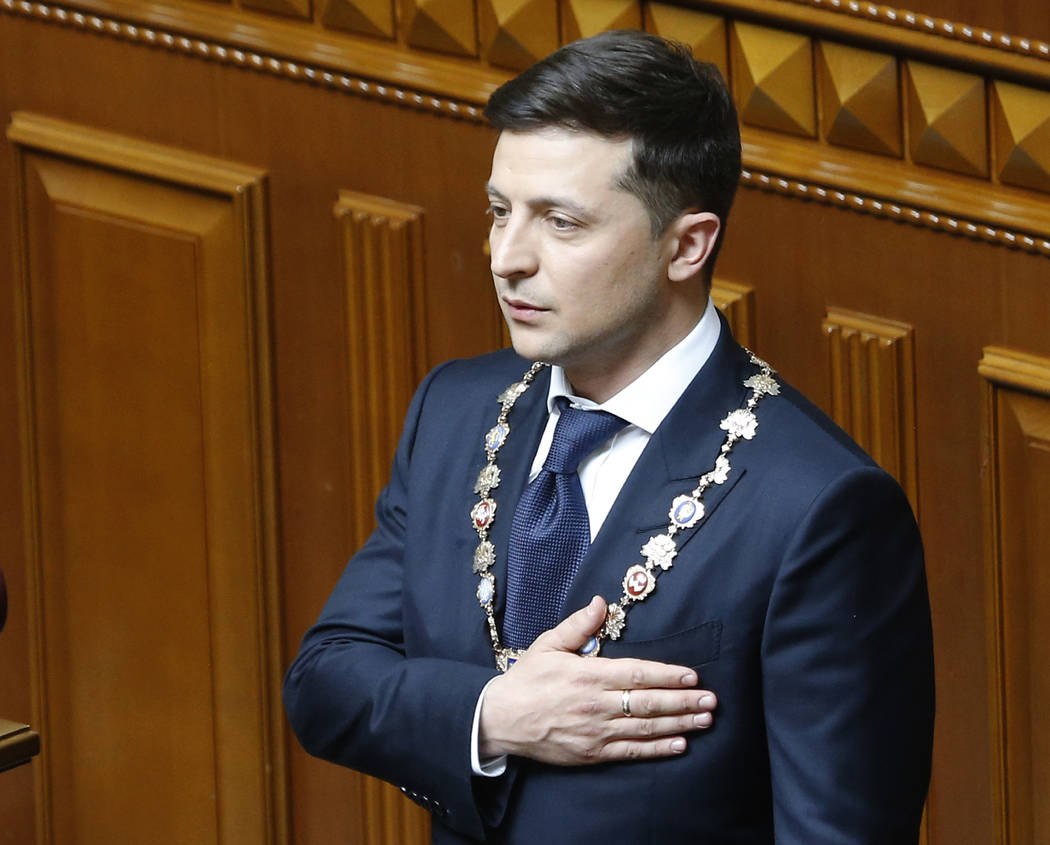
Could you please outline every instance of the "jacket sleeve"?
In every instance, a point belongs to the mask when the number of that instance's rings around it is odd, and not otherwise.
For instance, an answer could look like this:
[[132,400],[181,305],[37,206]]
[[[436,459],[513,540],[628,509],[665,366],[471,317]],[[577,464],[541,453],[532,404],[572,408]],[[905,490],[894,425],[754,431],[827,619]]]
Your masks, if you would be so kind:
[[894,480],[876,467],[864,467],[845,473],[818,494],[791,539],[772,590],[762,645],[763,697],[773,787],[775,839],[779,845],[902,845],[916,842],[929,779],[934,705],[932,636],[921,543],[908,501]]
[[376,505],[377,527],[365,545],[349,562],[315,625],[308,631],[283,683],[284,705],[295,733],[308,753],[392,782],[454,829],[479,838],[483,836],[482,815],[474,794],[469,753],[471,724],[479,693],[496,670],[447,659],[406,657],[402,624],[402,576],[413,446],[427,393],[439,371],[432,372],[420,387],[411,403],[389,480]]

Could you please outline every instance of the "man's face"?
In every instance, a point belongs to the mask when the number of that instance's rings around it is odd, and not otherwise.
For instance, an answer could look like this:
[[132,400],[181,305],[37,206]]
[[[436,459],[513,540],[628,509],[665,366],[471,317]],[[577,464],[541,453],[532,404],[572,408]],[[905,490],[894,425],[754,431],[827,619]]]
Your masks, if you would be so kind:
[[551,128],[525,133],[503,131],[496,146],[488,188],[492,224],[490,232],[491,267],[497,294],[516,350],[525,358],[563,365],[576,390],[603,402],[606,385],[619,388],[630,382],[679,339],[667,337],[666,317],[671,289],[665,271],[672,252],[667,235],[654,241],[647,212],[640,199],[615,185],[630,164],[631,140],[613,141],[588,133]]

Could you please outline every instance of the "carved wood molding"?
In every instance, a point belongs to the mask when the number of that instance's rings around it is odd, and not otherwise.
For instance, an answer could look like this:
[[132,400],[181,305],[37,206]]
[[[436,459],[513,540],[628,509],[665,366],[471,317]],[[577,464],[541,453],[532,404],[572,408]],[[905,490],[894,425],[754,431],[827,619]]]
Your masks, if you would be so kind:
[[[424,377],[426,345],[423,256],[423,210],[419,207],[357,192],[340,191],[334,211],[341,237],[345,292],[345,335],[347,342],[346,410],[349,433],[346,471],[350,489],[349,546],[361,546],[374,526],[373,504],[387,477],[407,408],[417,384]],[[429,840],[429,816],[390,785],[360,775],[358,780],[371,823],[366,833],[370,845],[388,845]]]
[[422,228],[422,209],[379,197],[341,190],[334,211],[341,234],[345,293],[345,334],[348,344],[347,417],[350,430],[348,478],[353,479],[350,521],[356,528],[353,545],[362,545],[375,522],[371,508],[389,472],[404,416],[414,390],[424,374],[425,327]]
[[312,26],[257,17],[210,5],[204,10],[188,5],[145,4],[121,0],[92,0],[62,5],[24,0],[0,0],[1,12],[176,52],[184,55],[335,89],[346,93],[478,122],[482,121],[479,107],[508,75],[364,40],[321,32]]
[[875,4],[864,0],[785,0],[799,5],[843,14],[869,21],[887,24],[927,34],[1010,52],[1050,59],[1050,43],[965,24],[893,7]]
[[[43,842],[64,841],[70,831],[73,797],[55,785],[86,762],[57,740],[63,731],[104,749],[125,782],[137,776],[126,764],[148,750],[138,746],[133,726],[122,750],[120,725],[98,724],[99,737],[116,728],[112,743],[96,740],[80,709],[91,690],[114,694],[107,677],[132,678],[148,639],[111,655],[105,644],[114,632],[88,622],[97,610],[65,583],[74,577],[106,598],[128,582],[117,574],[139,564],[105,552],[124,545],[119,532],[129,530],[128,548],[155,541],[134,536],[138,486],[148,477],[172,478],[181,461],[125,442],[102,425],[69,418],[71,403],[96,411],[116,395],[150,428],[143,436],[167,438],[169,411],[200,456],[178,481],[185,498],[170,492],[171,513],[157,502],[157,490],[142,491],[147,518],[193,534],[200,558],[185,561],[187,584],[207,598],[194,611],[193,641],[203,678],[198,700],[207,712],[187,714],[182,728],[204,720],[210,727],[192,741],[213,750],[215,766],[172,750],[169,755],[216,779],[192,808],[224,842],[243,841],[244,832],[267,845],[287,842],[288,824],[284,727],[278,691],[283,671],[277,562],[275,464],[270,360],[265,173],[250,168],[32,114],[15,113],[6,134],[15,147],[17,203],[16,346],[19,382],[34,719],[50,741],[37,770],[38,828]],[[82,249],[97,262],[106,262],[106,244],[84,233],[112,233],[183,261],[161,279],[146,266],[136,279],[154,280],[193,326],[185,347],[194,354],[178,363],[185,405],[175,406],[127,385],[125,374],[141,387],[163,376],[113,355],[122,338],[114,332],[157,315],[136,309],[155,293],[68,284],[88,269],[74,260]],[[91,643],[73,643],[94,657],[106,653],[106,672],[78,688],[62,667],[75,615]],[[91,533],[92,504],[82,495],[86,482],[108,503],[126,503],[129,526]],[[59,380],[84,368],[61,342],[72,338],[77,348],[97,351],[112,368],[58,390]],[[128,474],[95,478],[84,466],[100,457],[128,469]],[[176,600],[159,585],[144,588],[143,600],[162,606]],[[70,319],[80,296],[97,308],[82,319]],[[83,571],[82,557],[95,562],[100,554],[114,570]],[[93,338],[101,319],[114,336],[101,346]],[[188,627],[157,634],[184,640],[192,633]],[[76,735],[66,719],[51,718],[57,712],[81,721]],[[174,727],[160,722],[150,728],[157,736]],[[148,345],[149,332],[138,331],[133,342]],[[119,327],[105,322],[118,307]],[[98,788],[98,775],[83,780]]]
[[[938,58],[891,38],[884,54],[834,42],[855,32],[827,27],[828,19],[885,30],[885,25],[800,6],[795,0],[746,0],[747,19],[798,27],[802,34],[679,7],[648,3],[644,26],[660,34],[686,37],[702,57],[723,66],[740,101],[744,146],[743,184],[1039,254],[1050,254],[1050,114],[1050,93],[996,78],[998,68],[985,59],[997,51],[973,45],[953,45],[978,52],[967,58],[978,73],[964,74],[907,57]],[[98,14],[26,0],[0,0],[1,11],[173,50],[191,56],[479,123],[485,98],[508,74],[470,63],[445,60],[358,38],[332,36],[303,24],[244,18],[244,13],[210,7],[203,13],[194,5],[137,4],[122,0],[78,0],[77,6],[97,10]],[[495,5],[483,18],[483,30],[496,32],[500,51],[532,57],[540,48],[512,35],[507,10]],[[698,6],[745,17],[743,0],[698,0]],[[1040,85],[1050,86],[1050,63],[1026,57],[1040,66]],[[771,51],[794,59],[763,70]],[[807,61],[809,46],[816,47],[817,63]],[[534,4],[548,15],[549,3]],[[928,43],[933,36],[915,32]]]
[[1045,80],[1050,70],[1045,64],[1050,58],[1050,45],[1039,40],[990,31],[983,28],[860,0],[691,0],[689,7],[722,14],[728,17],[809,32],[835,40],[919,56],[927,60],[954,66],[967,65],[985,69],[989,72],[1024,78],[1030,81]]
[[990,382],[1004,387],[1035,392],[1050,397],[1050,361],[1042,357],[1011,349],[996,347],[986,347],[977,372]]
[[[837,185],[830,179],[822,184],[785,177],[778,173],[763,173],[745,169],[742,173],[742,184],[746,187],[777,193],[796,199],[815,202],[911,225],[1018,249],[1050,258],[1050,229],[1034,227],[1044,222],[1035,217],[1026,217],[1018,210],[1008,215],[1013,224],[1031,227],[1026,230],[1013,229],[1002,225],[989,225],[989,217],[1004,218],[1003,209],[996,207],[991,199],[984,205],[978,202],[971,204],[969,217],[956,217],[942,209],[952,204],[943,196],[926,198],[941,200],[939,207],[917,206],[895,200],[893,189],[899,184],[902,193],[909,195],[917,185],[891,182],[881,185],[886,192],[877,197],[853,191],[840,172]],[[1045,212],[1045,204],[1031,203],[1036,212]],[[973,212],[987,212],[983,220]],[[1022,208],[1030,204],[1024,201]]]
[[914,510],[918,510],[918,464],[916,450],[915,370],[913,330],[909,325],[868,315],[830,308],[822,325],[828,345],[831,380],[831,415],[879,464],[896,478],[907,493]]
[[1041,716],[1050,702],[1050,686],[1044,682],[1046,661],[1050,659],[1050,629],[1045,611],[1050,601],[1048,582],[1040,576],[1050,555],[1050,531],[1045,517],[1050,507],[1050,359],[999,347],[986,347],[977,371],[984,377],[983,454],[985,556],[987,561],[989,698],[991,714],[996,845],[1016,845],[1045,840],[1050,834],[1046,814],[1039,811],[1050,771],[1045,754],[1040,753],[1050,739],[1050,732]]

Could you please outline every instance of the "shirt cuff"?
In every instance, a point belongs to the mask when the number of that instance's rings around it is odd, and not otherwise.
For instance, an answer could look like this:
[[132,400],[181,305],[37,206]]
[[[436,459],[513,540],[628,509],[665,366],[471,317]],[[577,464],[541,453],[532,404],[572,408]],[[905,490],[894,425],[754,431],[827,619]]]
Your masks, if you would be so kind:
[[479,740],[480,718],[486,692],[489,685],[497,678],[493,677],[482,689],[475,708],[471,734],[471,745],[470,752],[472,773],[477,776],[488,777],[499,777],[507,770],[507,756],[504,755],[484,761],[479,758]]

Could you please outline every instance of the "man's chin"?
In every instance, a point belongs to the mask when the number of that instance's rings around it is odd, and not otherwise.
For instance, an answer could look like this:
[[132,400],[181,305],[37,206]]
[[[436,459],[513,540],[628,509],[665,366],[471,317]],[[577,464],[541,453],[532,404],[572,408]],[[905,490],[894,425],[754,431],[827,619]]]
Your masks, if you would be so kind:
[[550,353],[533,333],[508,321],[509,332],[512,346],[518,355],[532,361],[547,361],[543,354]]

